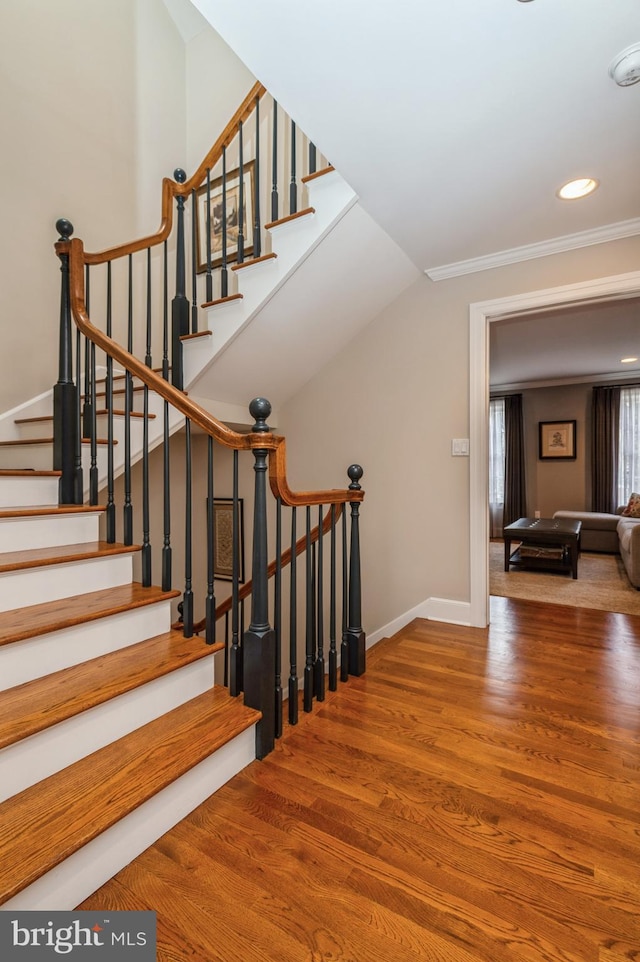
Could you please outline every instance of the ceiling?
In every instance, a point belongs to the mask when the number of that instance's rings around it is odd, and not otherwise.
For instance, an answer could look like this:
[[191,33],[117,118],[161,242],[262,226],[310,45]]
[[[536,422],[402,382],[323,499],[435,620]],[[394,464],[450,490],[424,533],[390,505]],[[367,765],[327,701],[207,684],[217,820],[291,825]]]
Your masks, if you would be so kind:
[[[625,377],[636,377],[640,379],[640,298],[634,297],[611,302],[540,312],[494,321],[490,325],[490,382],[493,389],[528,385],[539,386],[545,383],[589,378],[613,380]],[[621,364],[621,359],[630,355],[639,359],[630,364]]]
[[[607,237],[640,233],[640,84],[620,89],[608,76],[608,66],[618,52],[640,40],[640,5],[637,0],[481,0],[450,0],[438,3],[421,0],[326,0],[320,5],[284,0],[269,5],[262,0],[192,0],[206,18],[312,138],[359,195],[361,204],[423,271],[586,232],[603,231]],[[598,191],[582,201],[560,201],[554,193],[564,181],[589,175],[601,181]]]
[[[636,0],[481,0],[447,0],[446,4],[417,0],[328,0],[316,7],[298,0],[277,0],[275,6],[260,0],[191,0],[197,8],[314,141],[359,195],[361,205],[418,267],[436,279],[594,242],[640,233],[640,84],[620,89],[607,74],[610,63],[623,49],[640,41],[640,3]],[[491,383],[495,386],[640,371],[639,365],[620,365],[620,357],[640,354],[640,303],[622,301],[495,322],[491,326]],[[555,196],[560,184],[582,175],[598,178],[600,189],[583,200],[565,202]],[[186,39],[199,30],[198,15],[186,0],[165,0]]]

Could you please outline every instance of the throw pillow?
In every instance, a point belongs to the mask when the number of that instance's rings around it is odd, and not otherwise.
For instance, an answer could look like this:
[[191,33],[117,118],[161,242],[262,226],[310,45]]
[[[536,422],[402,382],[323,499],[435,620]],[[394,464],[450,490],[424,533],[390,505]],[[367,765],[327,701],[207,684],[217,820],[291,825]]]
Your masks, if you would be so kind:
[[632,493],[626,506],[622,512],[623,516],[635,518],[640,518],[640,494],[636,493]]

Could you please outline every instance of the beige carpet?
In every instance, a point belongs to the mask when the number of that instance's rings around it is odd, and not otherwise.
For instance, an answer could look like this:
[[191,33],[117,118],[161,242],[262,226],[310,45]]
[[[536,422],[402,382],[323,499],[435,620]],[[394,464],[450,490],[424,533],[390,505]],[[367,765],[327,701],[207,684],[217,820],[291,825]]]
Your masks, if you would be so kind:
[[640,615],[640,592],[630,585],[620,558],[614,555],[590,553],[581,554],[578,567],[578,580],[573,580],[569,574],[541,571],[528,571],[512,568],[508,573],[504,571],[504,545],[493,541],[490,545],[490,594],[578,607],[592,608],[636,615]]

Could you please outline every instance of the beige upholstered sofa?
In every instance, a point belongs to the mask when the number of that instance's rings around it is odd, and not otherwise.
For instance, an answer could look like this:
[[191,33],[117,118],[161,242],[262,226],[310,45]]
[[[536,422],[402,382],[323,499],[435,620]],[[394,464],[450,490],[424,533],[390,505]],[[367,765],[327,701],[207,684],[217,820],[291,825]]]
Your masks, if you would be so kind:
[[618,513],[612,514],[594,512],[564,511],[556,511],[553,518],[566,518],[582,521],[580,544],[582,550],[615,553],[619,553],[623,561],[628,578],[634,587],[640,589],[640,518],[633,518],[620,515],[624,508],[619,508]]

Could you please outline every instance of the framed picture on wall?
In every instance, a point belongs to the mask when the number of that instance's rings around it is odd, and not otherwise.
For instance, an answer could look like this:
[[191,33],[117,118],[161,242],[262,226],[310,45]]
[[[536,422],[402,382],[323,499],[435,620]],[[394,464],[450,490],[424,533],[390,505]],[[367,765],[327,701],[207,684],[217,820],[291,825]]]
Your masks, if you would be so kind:
[[539,421],[539,460],[576,460],[576,420],[569,420],[565,421]]
[[[233,498],[214,498],[213,507],[213,535],[215,564],[214,565],[214,578],[220,580],[231,581],[233,577]],[[243,499],[239,498],[238,503],[238,568],[239,582],[243,584],[245,579],[244,546],[244,536]]]
[[[196,200],[196,226],[197,272],[202,273],[207,269],[208,253],[207,226],[210,228],[211,265],[214,269],[222,264],[223,220],[226,224],[226,243],[227,263],[235,262],[237,258],[240,221],[240,170],[236,169],[226,175],[223,194],[223,181],[221,177],[211,181],[208,191],[206,184],[197,191]],[[255,161],[251,161],[243,165],[243,173],[242,220],[245,258],[251,256],[253,251],[254,204],[255,188]]]

